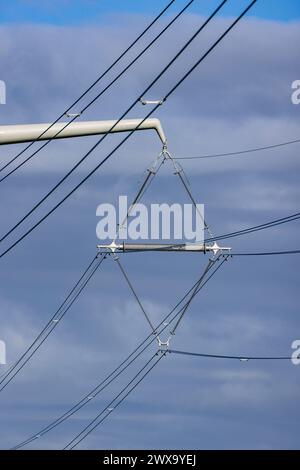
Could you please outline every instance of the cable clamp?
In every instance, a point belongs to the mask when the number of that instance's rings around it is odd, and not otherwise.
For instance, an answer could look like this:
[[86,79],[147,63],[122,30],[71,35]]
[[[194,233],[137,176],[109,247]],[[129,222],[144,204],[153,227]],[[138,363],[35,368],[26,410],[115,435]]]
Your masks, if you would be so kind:
[[98,244],[97,247],[98,250],[103,250],[101,249],[108,250],[105,252],[109,254],[113,254],[117,251],[121,251],[124,250],[124,243],[122,244],[116,244],[114,240],[110,245]]
[[163,147],[162,151],[163,155],[164,153],[168,153],[168,149],[167,140],[163,143]]
[[170,336],[166,341],[162,341],[159,337],[157,337],[158,343],[160,350],[164,352],[168,350],[170,346]]
[[70,118],[73,118],[81,116],[81,112],[75,113],[66,112],[65,115]]
[[162,105],[166,100],[166,98],[163,98],[159,100],[145,100],[142,96],[139,101],[140,101],[142,105]]

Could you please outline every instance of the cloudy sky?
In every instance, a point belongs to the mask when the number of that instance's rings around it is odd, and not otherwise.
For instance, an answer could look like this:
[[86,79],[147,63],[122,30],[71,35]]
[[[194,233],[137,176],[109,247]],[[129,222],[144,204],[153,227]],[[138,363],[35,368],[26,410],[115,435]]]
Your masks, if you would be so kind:
[[[168,355],[133,393],[79,448],[91,449],[146,448],[253,449],[299,448],[298,426],[299,420],[300,367],[289,362],[243,362]],[[298,46],[300,39],[300,6],[295,0],[261,0],[164,105],[154,115],[161,120],[173,157],[187,157],[234,151],[299,139],[299,107],[291,103],[291,83],[300,78]],[[0,124],[51,122],[85,90],[162,9],[168,1],[77,0],[73,1],[0,0],[0,78],[7,86],[7,105],[0,105]],[[7,343],[7,366],[0,365],[1,373],[14,363],[45,325],[96,251],[96,207],[103,202],[115,203],[121,193],[133,199],[147,167],[162,149],[154,131],[136,133],[94,176],[35,231],[0,261],[0,339]],[[73,307],[34,357],[0,395],[1,419],[0,448],[10,448],[38,431],[77,402],[119,364],[150,331],[113,259],[107,259]],[[172,342],[172,348],[211,354],[290,356],[292,342],[300,337],[298,302],[299,272],[297,256],[234,258],[225,264],[194,301]],[[299,144],[261,152],[222,158],[181,161],[197,202],[205,204],[205,216],[215,234],[222,234],[299,212]],[[0,184],[1,206],[1,236],[21,218],[81,157],[97,140],[97,136],[53,142],[19,171]],[[154,323],[166,315],[202,273],[208,257],[196,254],[123,254],[120,258]],[[219,1],[196,0],[194,5],[81,119],[117,119],[201,24]],[[205,51],[249,2],[232,0],[148,94],[149,99],[161,98]],[[27,448],[61,449],[100,411],[155,351],[154,346],[145,352],[137,363],[78,414]],[[223,242],[237,252],[299,249],[299,223],[292,223]],[[124,136],[111,135],[42,207],[1,245],[1,252],[46,212],[120,142]],[[189,202],[170,167],[166,164],[145,196],[146,202]],[[152,39],[186,2],[177,0],[160,21],[80,105],[87,103]],[[1,146],[0,163],[10,161],[25,145]],[[142,118],[148,109],[138,104],[127,117]]]

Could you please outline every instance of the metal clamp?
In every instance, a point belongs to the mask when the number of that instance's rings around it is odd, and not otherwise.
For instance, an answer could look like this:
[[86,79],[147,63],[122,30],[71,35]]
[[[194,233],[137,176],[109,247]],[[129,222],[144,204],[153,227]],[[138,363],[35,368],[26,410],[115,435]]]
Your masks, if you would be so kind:
[[158,345],[160,349],[160,350],[165,351],[169,349],[170,345],[170,341],[171,337],[169,337],[166,341],[162,341],[159,337],[157,337]]
[[81,116],[81,112],[75,113],[66,112],[65,115],[70,118],[77,117]]
[[141,97],[139,101],[140,101],[142,105],[162,105],[166,100],[165,98],[158,100],[145,100],[145,99]]

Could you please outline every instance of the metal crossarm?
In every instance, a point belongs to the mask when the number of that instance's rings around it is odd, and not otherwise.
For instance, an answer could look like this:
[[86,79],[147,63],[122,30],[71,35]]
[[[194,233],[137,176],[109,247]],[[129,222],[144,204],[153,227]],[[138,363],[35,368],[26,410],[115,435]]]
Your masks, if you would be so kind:
[[129,132],[133,130],[146,130],[155,129],[162,143],[166,143],[166,138],[159,119],[155,118],[148,119],[125,119],[117,121],[112,120],[72,122],[71,124],[63,122],[52,125],[48,123],[38,124],[12,125],[0,126],[0,145],[29,142],[38,140],[39,141],[53,139],[59,139],[111,133]]

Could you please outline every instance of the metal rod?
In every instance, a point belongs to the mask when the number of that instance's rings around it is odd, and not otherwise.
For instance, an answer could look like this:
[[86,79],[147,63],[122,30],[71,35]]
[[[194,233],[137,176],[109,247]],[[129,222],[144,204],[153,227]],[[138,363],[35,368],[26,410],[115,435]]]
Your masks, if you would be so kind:
[[109,245],[97,245],[97,249],[104,249],[109,250],[112,252],[119,252],[142,251],[151,251],[184,252],[212,252],[215,254],[222,250],[223,251],[229,251],[232,249],[229,247],[221,247],[216,243],[211,245],[207,244],[159,244],[149,243],[145,244],[117,243],[113,242]]
[[157,333],[149,317],[140,300],[129,278],[118,257],[115,257],[115,261],[116,261],[126,281],[138,304],[148,323],[154,335],[157,336]]

